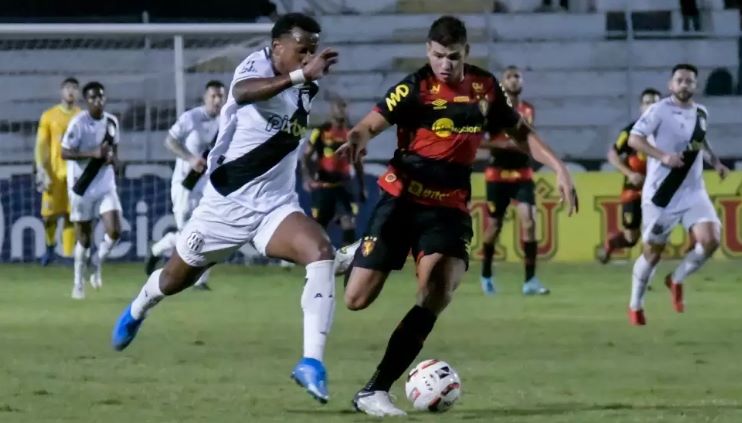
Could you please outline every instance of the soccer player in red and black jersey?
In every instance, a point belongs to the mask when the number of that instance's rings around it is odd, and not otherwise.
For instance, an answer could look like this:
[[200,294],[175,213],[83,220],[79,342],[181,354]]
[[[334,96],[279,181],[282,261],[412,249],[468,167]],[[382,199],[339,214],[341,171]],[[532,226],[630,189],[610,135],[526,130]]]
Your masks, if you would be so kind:
[[[331,103],[331,112],[330,121],[313,130],[310,135],[309,142],[302,158],[302,170],[305,190],[311,193],[312,201],[312,214],[315,220],[326,228],[331,221],[337,216],[343,233],[343,243],[347,245],[355,241],[354,200],[350,185],[351,177],[351,163],[347,157],[336,154],[336,150],[346,141],[349,129],[347,125],[346,102],[338,98]],[[359,199],[361,203],[365,202],[365,191],[363,165],[361,161],[354,163],[356,177],[358,184]]]
[[[641,193],[646,171],[646,156],[638,152],[629,146],[628,141],[630,132],[635,122],[631,122],[619,134],[616,140],[608,152],[607,157],[608,161],[625,176],[621,195],[622,211],[622,220],[623,230],[611,235],[605,243],[604,247],[598,254],[599,261],[604,264],[609,262],[612,254],[617,249],[633,247],[639,241],[642,217],[641,208]],[[640,96],[640,110],[642,115],[647,108],[661,99],[661,95],[659,91],[653,88],[646,88]]]
[[[522,291],[524,295],[542,295],[550,293],[535,275],[537,249],[535,219],[536,212],[535,199],[535,187],[532,177],[531,158],[528,152],[510,138],[506,132],[490,134],[491,138],[488,142],[483,143],[482,147],[490,150],[491,154],[490,160],[485,172],[487,200],[490,217],[490,221],[484,233],[481,281],[483,292],[488,295],[494,294],[496,290],[492,270],[492,261],[495,250],[495,244],[501,230],[505,214],[511,201],[517,202],[516,210],[522,229],[523,247],[525,266],[525,276]],[[520,70],[514,66],[508,66],[502,74],[502,86],[513,106],[527,123],[532,125],[535,117],[534,106],[520,98],[523,86],[523,79]]]
[[369,140],[393,124],[397,126],[398,146],[386,172],[381,175],[378,182],[383,192],[355,255],[345,292],[345,305],[352,310],[360,310],[369,306],[379,294],[391,270],[401,269],[410,250],[416,259],[418,288],[416,303],[406,314],[391,336],[385,354],[367,385],[352,399],[356,409],[370,415],[404,415],[403,411],[392,405],[388,391],[421,351],[424,340],[431,331],[438,316],[448,305],[467,268],[469,244],[472,236],[472,225],[469,211],[471,167],[484,133],[498,133],[504,129],[518,143],[529,146],[534,157],[556,171],[559,188],[568,204],[570,214],[576,209],[577,201],[572,180],[564,165],[511,106],[497,79],[485,70],[465,64],[469,49],[464,23],[455,17],[443,16],[433,23],[428,33],[427,54],[429,63],[394,86],[368,115],[350,131],[348,142],[340,149],[355,160],[362,158]]

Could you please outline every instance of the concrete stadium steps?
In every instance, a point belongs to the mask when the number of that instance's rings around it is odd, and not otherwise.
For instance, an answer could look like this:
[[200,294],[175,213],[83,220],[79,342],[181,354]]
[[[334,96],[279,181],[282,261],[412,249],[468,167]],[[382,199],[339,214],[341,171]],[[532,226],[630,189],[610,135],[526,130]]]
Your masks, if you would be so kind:
[[[605,16],[596,14],[560,14],[536,13],[534,14],[470,14],[456,15],[466,23],[470,42],[475,42],[481,37],[485,36],[488,23],[494,40],[501,41],[550,40],[599,39],[605,37]],[[416,42],[424,42],[432,22],[441,15],[428,12],[415,15],[337,15],[323,16],[320,21],[325,30],[322,37],[322,43],[359,43],[382,42],[394,43],[399,41]],[[410,40],[400,40],[398,35],[401,30]]]
[[466,13],[477,13],[492,12],[494,3],[492,0],[402,0],[398,0],[396,11],[400,13],[416,14],[423,13],[453,14]]
[[[625,41],[575,41],[553,42],[519,42],[495,43],[489,46],[481,43],[472,44],[470,57],[481,58],[486,56],[489,48],[493,54],[493,67],[501,68],[514,63],[526,69],[541,70],[568,70],[581,69],[604,70],[625,69],[629,59],[640,68],[657,68],[670,67],[677,62],[689,62],[701,67],[709,67],[713,66],[735,68],[740,65],[737,56],[737,41],[730,39],[717,39],[713,40],[642,40],[636,41],[630,55]],[[412,44],[361,44],[336,46],[342,58],[336,67],[336,71],[364,71],[393,69],[396,59],[421,59],[424,54],[424,45],[420,43]]]

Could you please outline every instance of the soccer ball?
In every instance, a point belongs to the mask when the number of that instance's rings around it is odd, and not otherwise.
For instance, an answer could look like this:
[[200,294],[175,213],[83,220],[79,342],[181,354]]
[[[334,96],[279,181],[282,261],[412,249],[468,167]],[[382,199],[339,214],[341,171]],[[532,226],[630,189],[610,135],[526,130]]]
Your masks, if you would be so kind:
[[455,369],[445,362],[433,359],[421,362],[409,372],[405,386],[405,394],[416,410],[425,410],[433,412],[444,412],[451,408],[461,395],[461,381]]

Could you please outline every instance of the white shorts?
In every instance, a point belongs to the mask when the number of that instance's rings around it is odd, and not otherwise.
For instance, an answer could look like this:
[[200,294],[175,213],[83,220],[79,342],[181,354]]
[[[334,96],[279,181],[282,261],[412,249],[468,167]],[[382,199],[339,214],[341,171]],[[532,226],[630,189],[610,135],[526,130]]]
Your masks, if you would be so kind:
[[203,190],[189,190],[179,184],[171,186],[171,199],[173,206],[173,214],[177,229],[181,231],[197,206],[203,194]]
[[688,208],[671,210],[673,211],[668,211],[664,208],[659,207],[650,202],[643,202],[642,207],[643,223],[642,238],[645,243],[661,245],[666,243],[672,231],[676,225],[681,224],[687,231],[694,225],[698,223],[711,222],[716,223],[719,229],[721,224],[715,209],[710,199],[706,193],[701,194],[691,196],[682,204],[687,204]]
[[121,212],[122,208],[119,198],[115,189],[95,195],[87,194],[83,196],[79,196],[71,190],[68,192],[70,204],[70,221],[75,222],[84,222],[91,221],[104,213],[115,210]]
[[283,203],[266,213],[250,210],[218,194],[205,196],[196,208],[185,226],[180,232],[176,245],[176,249],[180,257],[188,264],[195,267],[201,267],[222,261],[247,242],[251,243],[258,252],[265,255],[267,245],[277,228],[286,217],[295,212],[304,213],[298,202],[298,196],[293,196],[291,200]]

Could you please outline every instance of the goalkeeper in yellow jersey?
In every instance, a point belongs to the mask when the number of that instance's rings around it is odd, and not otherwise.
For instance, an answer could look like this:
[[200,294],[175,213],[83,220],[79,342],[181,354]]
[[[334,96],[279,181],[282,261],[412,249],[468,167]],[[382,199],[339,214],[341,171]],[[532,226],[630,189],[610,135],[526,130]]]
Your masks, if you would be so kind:
[[44,221],[46,245],[46,250],[41,259],[41,263],[44,267],[55,259],[56,235],[57,223],[61,217],[65,221],[62,234],[63,254],[67,257],[72,255],[75,242],[75,236],[73,227],[69,219],[69,208],[66,179],[67,167],[61,155],[61,141],[69,122],[80,110],[76,103],[79,93],[79,82],[74,78],[66,78],[61,85],[61,102],[43,112],[39,121],[35,151],[35,161],[37,172],[36,185],[38,191],[42,193],[41,214]]

